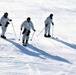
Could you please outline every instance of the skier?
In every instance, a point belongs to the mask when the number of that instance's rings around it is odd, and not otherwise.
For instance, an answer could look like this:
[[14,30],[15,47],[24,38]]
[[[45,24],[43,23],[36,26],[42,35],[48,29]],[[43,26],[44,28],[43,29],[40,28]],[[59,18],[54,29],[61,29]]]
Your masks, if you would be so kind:
[[54,25],[53,20],[53,14],[50,14],[50,16],[46,18],[45,23],[45,30],[44,37],[51,37],[50,33],[51,25],[51,24]]
[[[34,28],[33,24],[30,17],[28,17],[27,20],[24,21],[21,26],[21,31],[23,29],[22,35],[23,33],[22,41],[23,45],[27,45],[29,38],[31,27],[33,31],[36,31]],[[26,43],[25,41],[26,38]]]
[[6,38],[5,33],[7,29],[8,24],[11,24],[9,22],[13,20],[8,18],[8,13],[6,11],[3,16],[1,18],[0,23],[2,31],[1,38]]

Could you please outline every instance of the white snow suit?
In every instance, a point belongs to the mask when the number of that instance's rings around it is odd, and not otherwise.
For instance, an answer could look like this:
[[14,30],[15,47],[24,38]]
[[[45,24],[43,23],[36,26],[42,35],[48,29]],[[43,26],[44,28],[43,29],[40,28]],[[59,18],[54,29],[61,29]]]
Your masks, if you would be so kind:
[[26,40],[24,39],[29,40],[29,35],[27,35],[28,31],[30,31],[32,28],[33,32],[35,30],[32,22],[30,21],[31,22],[27,22],[27,20],[23,22],[21,26],[22,29],[23,27],[23,31],[25,28],[26,30],[23,34],[22,40]]
[[[50,29],[51,29],[51,23],[53,23],[52,19],[50,17],[47,17],[45,21],[45,26],[46,26],[45,28],[45,33],[47,35],[47,34],[50,34]],[[47,26],[46,25],[47,25]]]
[[1,36],[2,34],[2,36],[6,34],[5,33],[7,29],[6,25],[5,27],[6,23],[11,19],[7,18],[6,18],[3,16],[0,21],[2,32]]

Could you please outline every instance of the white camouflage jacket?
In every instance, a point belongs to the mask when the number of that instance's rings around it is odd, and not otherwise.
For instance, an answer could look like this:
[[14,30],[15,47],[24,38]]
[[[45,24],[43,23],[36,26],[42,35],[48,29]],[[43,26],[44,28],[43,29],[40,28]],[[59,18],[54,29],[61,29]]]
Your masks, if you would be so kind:
[[48,26],[52,25],[50,24],[53,23],[52,19],[49,18],[51,17],[47,17],[45,21],[45,26],[47,24]]
[[6,22],[10,21],[10,19],[8,18],[6,18],[3,16],[0,21],[0,23],[2,26],[2,28],[6,28],[5,27]]
[[30,21],[31,22],[27,22],[27,20],[23,22],[21,26],[21,28],[25,28],[23,29],[27,28],[25,29],[30,30],[32,29],[34,31],[35,30],[32,22]]

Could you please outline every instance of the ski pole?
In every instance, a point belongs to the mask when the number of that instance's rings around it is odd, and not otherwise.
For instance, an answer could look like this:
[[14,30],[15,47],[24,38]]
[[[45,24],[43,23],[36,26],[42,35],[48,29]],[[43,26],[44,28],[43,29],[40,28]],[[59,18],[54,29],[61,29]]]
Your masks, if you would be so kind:
[[30,40],[31,42],[35,33],[35,31],[34,31]]
[[13,22],[11,20],[11,24],[13,28],[14,33],[16,38],[18,39],[14,28]]
[[38,37],[45,28],[46,27],[44,27],[37,36]]
[[21,34],[22,30],[21,32],[20,30],[19,40],[20,42]]

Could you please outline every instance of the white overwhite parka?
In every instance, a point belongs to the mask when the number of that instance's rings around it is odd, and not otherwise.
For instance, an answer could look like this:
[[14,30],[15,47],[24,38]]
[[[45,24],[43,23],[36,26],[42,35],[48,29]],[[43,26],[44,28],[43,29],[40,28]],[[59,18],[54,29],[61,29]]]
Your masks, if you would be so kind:
[[[32,28],[33,32],[35,30],[32,22],[30,21],[31,22],[27,22],[27,20],[23,22],[21,26],[22,29],[26,29],[25,28],[30,31]],[[27,30],[23,35],[22,41],[23,40],[25,40],[25,37],[27,41],[29,38],[29,36],[26,36],[26,34]]]
[[31,22],[27,22],[27,20],[23,22],[21,26],[21,28],[25,28],[23,29],[27,28],[25,29],[30,30],[32,29],[34,31],[35,30],[32,22],[30,21]]
[[7,17],[6,19],[3,15],[0,21],[2,32],[1,36],[2,35],[6,35],[5,34],[7,27],[5,27],[6,23],[11,20]]
[[51,18],[49,17],[47,17],[44,23],[46,23],[44,24],[48,26],[46,27],[45,28],[45,34],[50,34],[51,25],[53,22]]

